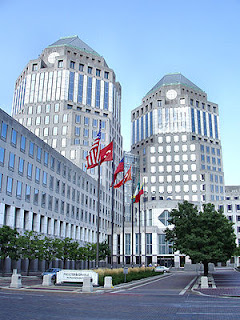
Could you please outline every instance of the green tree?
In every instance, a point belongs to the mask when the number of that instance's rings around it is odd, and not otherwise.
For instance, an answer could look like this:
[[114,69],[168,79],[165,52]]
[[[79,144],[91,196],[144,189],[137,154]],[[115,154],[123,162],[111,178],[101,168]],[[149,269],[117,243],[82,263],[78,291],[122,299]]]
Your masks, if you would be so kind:
[[174,248],[184,254],[188,255],[194,263],[198,263],[202,262],[204,266],[204,275],[208,275],[208,263],[226,262],[233,254],[236,247],[235,240],[236,236],[232,227],[233,224],[223,215],[221,211],[216,211],[213,204],[207,204],[203,206],[203,211],[198,212],[197,207],[186,201],[178,204],[178,209],[173,209],[170,214],[169,222],[174,225],[173,229],[166,228],[166,241],[173,241]]
[[99,244],[99,260],[105,260],[106,258],[106,257],[111,255],[111,251],[109,246],[106,241]]
[[18,242],[18,238],[19,234],[16,229],[13,229],[8,226],[3,226],[0,230],[0,257],[2,264],[2,275],[4,274],[5,270],[4,271],[5,266],[5,262],[7,257],[11,258],[11,260],[18,260],[20,257],[19,247]]
[[47,237],[46,236],[43,240],[43,258],[46,262],[46,269],[48,269],[50,265],[50,263],[58,257],[58,252],[61,251],[62,240],[58,238],[54,238],[54,239]]
[[88,265],[88,270],[90,266],[90,261],[91,261],[95,260],[96,256],[96,243],[92,244],[93,243],[88,243],[84,246],[85,250],[85,261],[87,261]]
[[76,243],[72,241],[73,240],[67,237],[68,238],[64,238],[59,245],[58,250],[56,257],[62,260],[63,260],[64,264],[64,268],[66,268],[67,259],[68,260],[75,260]]
[[42,260],[44,255],[44,248],[43,243],[44,245],[44,240],[40,239],[39,235],[38,235],[32,231],[25,231],[24,235],[19,237],[19,241],[21,248],[21,254],[22,258],[27,259],[28,259],[29,263],[28,264],[27,275],[29,275],[31,265],[33,260],[37,259]]

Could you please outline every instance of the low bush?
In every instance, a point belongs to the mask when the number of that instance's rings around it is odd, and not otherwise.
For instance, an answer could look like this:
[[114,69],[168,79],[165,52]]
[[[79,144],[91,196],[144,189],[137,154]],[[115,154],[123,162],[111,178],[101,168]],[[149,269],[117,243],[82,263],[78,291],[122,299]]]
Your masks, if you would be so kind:
[[[124,282],[124,278],[125,278],[122,268],[117,269],[101,269],[93,270],[99,274],[99,285],[102,286],[104,285],[104,277],[107,276],[111,276],[112,278],[113,285],[116,285]],[[159,275],[161,273],[156,273],[152,267],[143,267],[139,268],[130,268],[128,269],[128,273],[126,276],[126,282],[128,282],[145,278]]]

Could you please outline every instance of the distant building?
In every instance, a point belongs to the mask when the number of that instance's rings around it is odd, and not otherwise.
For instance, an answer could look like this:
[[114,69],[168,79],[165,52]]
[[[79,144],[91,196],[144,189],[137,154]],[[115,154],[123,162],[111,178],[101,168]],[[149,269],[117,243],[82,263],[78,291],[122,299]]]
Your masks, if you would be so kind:
[[[115,72],[109,68],[104,58],[76,36],[60,39],[44,49],[37,59],[29,61],[16,82],[12,110],[13,117],[21,124],[84,171],[86,172],[86,157],[99,130],[100,124],[102,133],[101,142],[102,148],[114,140],[114,153],[115,165],[118,164],[123,155],[121,129],[121,86],[116,80]],[[105,162],[101,167],[101,184],[103,188],[102,194],[105,205],[101,208],[105,230],[110,227],[112,219],[112,193],[110,187],[112,180],[112,162]],[[114,222],[115,226],[120,226],[122,222],[122,190],[116,190],[114,200]],[[97,179],[97,169],[88,169],[89,178]]]

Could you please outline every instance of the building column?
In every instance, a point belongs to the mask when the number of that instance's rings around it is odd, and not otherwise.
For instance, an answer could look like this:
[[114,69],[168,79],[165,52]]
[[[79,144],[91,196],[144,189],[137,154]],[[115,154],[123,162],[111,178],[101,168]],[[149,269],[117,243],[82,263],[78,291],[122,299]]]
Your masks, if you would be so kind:
[[46,216],[44,216],[42,228],[42,232],[46,235],[47,235],[47,225],[48,217]]
[[29,211],[28,210],[26,222],[26,227],[25,225],[26,230],[31,231],[32,231],[32,227],[33,223],[32,218],[33,220],[33,212]]
[[152,232],[152,265],[157,264],[158,247],[158,234],[154,232],[153,234]]
[[52,218],[49,220],[50,224],[50,235],[54,235],[54,219]]
[[7,210],[6,211],[7,216],[6,217],[6,225],[12,228],[14,228],[15,217],[15,213],[16,209],[14,206],[9,206]]
[[80,226],[76,226],[76,240],[80,240]]
[[21,229],[25,228],[24,227],[24,209],[18,209],[16,216],[16,228]]
[[67,222],[63,221],[62,226],[62,230],[60,230],[60,236],[64,238],[65,238],[66,232],[66,223]]
[[71,233],[71,237],[72,239],[76,239],[76,226],[73,224],[71,227],[72,232]]
[[40,214],[34,214],[35,220],[34,218],[33,225],[33,230],[36,232],[40,232]]
[[3,225],[4,223],[4,218],[5,208],[5,204],[4,203],[0,203],[0,225]]
[[59,237],[60,235],[60,221],[58,220],[56,220],[56,225],[55,223],[56,229],[55,231],[54,229],[55,235],[55,236]]

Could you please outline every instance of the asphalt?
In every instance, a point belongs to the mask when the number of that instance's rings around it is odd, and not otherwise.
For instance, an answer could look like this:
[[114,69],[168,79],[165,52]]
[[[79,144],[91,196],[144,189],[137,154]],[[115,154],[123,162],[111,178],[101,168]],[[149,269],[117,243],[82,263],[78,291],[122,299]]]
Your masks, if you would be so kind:
[[[240,297],[240,272],[237,271],[231,268],[217,268],[210,277],[211,281],[209,289],[201,289],[198,285],[201,275],[197,275],[191,282],[185,291],[184,289],[182,294],[185,294],[185,292],[190,292],[200,294],[200,295],[228,297]],[[56,285],[48,286],[42,286],[42,278],[35,276],[22,276],[22,287],[18,289],[14,289],[9,287],[11,282],[11,277],[0,277],[0,290],[22,291],[43,292],[47,292],[68,293],[77,294],[82,293],[82,287],[80,286],[67,285],[55,286]],[[162,278],[166,278],[172,275],[165,272],[165,274],[145,279],[130,282],[117,285],[109,289],[106,289],[100,286],[98,287],[93,287],[93,294],[117,292],[120,290],[125,289],[133,288],[142,284],[152,283],[156,280]],[[184,272],[184,274],[188,274],[188,272]],[[170,290],[174,290],[171,287]]]

